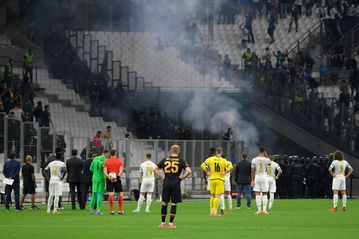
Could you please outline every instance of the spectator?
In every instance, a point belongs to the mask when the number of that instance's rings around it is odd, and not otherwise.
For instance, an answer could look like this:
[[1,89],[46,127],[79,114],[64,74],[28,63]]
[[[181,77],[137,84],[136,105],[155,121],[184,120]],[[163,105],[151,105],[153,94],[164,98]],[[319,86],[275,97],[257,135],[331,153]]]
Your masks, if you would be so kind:
[[32,49],[30,49],[25,53],[24,58],[24,67],[25,71],[24,74],[24,78],[26,77],[29,81],[32,85],[33,79],[33,56]]
[[41,121],[41,117],[43,112],[42,102],[40,100],[39,102],[38,100],[37,105],[34,111],[34,114],[36,122],[40,122]]
[[94,137],[93,138],[92,143],[93,147],[100,148],[104,147],[102,145],[102,131],[97,131]]
[[354,90],[356,93],[355,95],[358,96],[359,77],[359,73],[358,70],[353,70],[352,72],[351,70],[349,81],[350,81],[351,89],[351,97],[355,96],[354,95]]
[[323,54],[325,55],[319,57],[320,61],[320,82],[326,82],[327,78],[328,70],[328,58],[326,54]]
[[291,31],[293,22],[295,23],[296,31],[297,33],[298,31],[298,24],[299,12],[297,6],[293,6],[291,10],[290,11],[291,16],[290,17],[290,21],[289,28],[288,32],[290,33]]
[[82,201],[81,196],[82,198],[81,189],[81,180],[82,164],[82,160],[76,156],[78,153],[76,149],[73,149],[71,154],[72,156],[66,163],[66,167],[68,174],[67,181],[69,182],[71,199],[72,209],[73,210],[77,209],[76,208],[76,198],[75,200],[76,194],[76,190],[77,192],[77,201],[79,204],[80,208],[82,208]]
[[262,58],[262,60],[264,64],[266,69],[270,69],[271,67],[271,62],[272,54],[267,46],[265,49],[265,52]]
[[26,164],[22,166],[21,172],[22,170],[23,186],[23,196],[22,194],[20,205],[22,209],[25,209],[23,205],[25,198],[27,194],[31,194],[31,209],[37,210],[39,209],[35,204],[35,190],[37,186],[36,183],[35,175],[34,171],[34,167],[32,164],[32,156],[28,155],[27,155],[25,159],[26,159]]
[[235,171],[235,181],[236,183],[238,188],[237,201],[236,209],[240,209],[241,205],[241,201],[242,193],[244,190],[246,195],[247,201],[247,208],[250,209],[251,207],[251,177],[251,164],[247,159],[247,155],[243,153],[242,157],[241,161],[240,161],[236,164]]
[[305,0],[305,4],[306,16],[309,17],[312,15],[312,8],[314,4],[313,3],[314,0]]
[[40,125],[38,126],[43,127],[50,127],[50,123],[53,127],[53,124],[51,118],[50,107],[49,105],[45,105],[45,108],[41,115]]
[[269,35],[271,39],[270,43],[268,44],[270,44],[274,43],[275,39],[274,38],[274,33],[276,25],[276,20],[274,15],[272,13],[271,15],[268,22],[268,30],[267,30]]
[[302,14],[302,9],[303,1],[305,0],[295,0],[295,6],[298,10],[298,12],[299,18]]
[[113,146],[112,129],[112,127],[111,126],[107,126],[106,129],[105,133],[103,135],[103,141],[102,146],[103,144],[104,149],[111,150]]
[[257,15],[256,12],[258,11],[260,19],[262,16],[262,10],[261,12],[262,4],[260,1],[260,0],[253,0],[253,16],[255,19]]
[[228,54],[226,54],[223,61],[224,67],[224,77],[226,80],[230,80],[231,66],[231,60],[229,58]]
[[10,84],[12,82],[13,78],[13,60],[10,58],[8,62],[5,66],[4,77],[4,81],[8,84]]
[[290,0],[281,0],[279,1],[280,7],[280,17],[281,19],[286,18],[286,17],[288,13],[288,1],[292,1]]
[[356,70],[357,68],[357,62],[356,58],[355,53],[352,53],[346,62],[346,69],[350,71],[352,70]]
[[247,35],[249,36],[248,43],[249,43],[253,42],[251,43],[255,44],[254,34],[253,33],[252,24],[253,18],[251,14],[247,13],[247,15],[245,17],[245,27],[248,31],[249,34]]
[[16,153],[12,151],[9,155],[9,161],[6,162],[3,167],[3,173],[5,178],[14,180],[12,184],[13,185],[6,185],[5,188],[5,193],[6,197],[5,201],[5,208],[8,212],[10,209],[10,203],[11,193],[13,189],[14,191],[16,211],[20,211],[22,210],[20,206],[19,196],[20,192],[20,179],[19,175],[20,171],[20,162],[16,160],[15,161]]
[[24,114],[24,121],[27,122],[33,122],[34,116],[34,108],[32,103],[29,99],[25,104],[23,108]]
[[244,66],[245,64],[244,70],[244,74],[245,78],[249,78],[250,75],[252,70],[253,54],[250,49],[251,48],[247,48],[247,51],[243,54],[242,58],[244,59]]
[[25,115],[22,109],[22,107],[20,101],[16,101],[18,102],[15,102],[15,106],[10,110],[8,117],[13,119],[16,120],[21,121],[25,119]]
[[87,159],[83,161],[82,162],[81,184],[82,200],[80,209],[85,211],[87,198],[89,192],[91,191],[92,185],[92,172],[90,171],[90,167],[93,160],[93,155],[92,153],[88,153]]

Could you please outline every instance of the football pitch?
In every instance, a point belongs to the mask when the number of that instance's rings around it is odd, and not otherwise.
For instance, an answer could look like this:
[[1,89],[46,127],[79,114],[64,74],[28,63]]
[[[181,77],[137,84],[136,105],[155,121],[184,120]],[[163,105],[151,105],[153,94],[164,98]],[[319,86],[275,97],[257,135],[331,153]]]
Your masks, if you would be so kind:
[[[139,213],[131,213],[136,206],[135,202],[125,202],[124,207],[126,215],[108,215],[108,203],[103,204],[104,216],[88,215],[87,211],[71,210],[69,205],[65,205],[65,209],[58,215],[47,214],[43,205],[38,212],[28,209],[22,212],[5,212],[4,207],[0,207],[0,239],[31,238],[74,238],[78,239],[98,238],[102,239],[127,238],[143,239],[152,238],[176,238],[180,239],[187,238],[193,239],[202,238],[218,239],[245,238],[267,239],[274,238],[329,238],[358,238],[359,228],[359,200],[348,200],[348,209],[345,213],[340,210],[334,214],[327,210],[332,206],[331,200],[276,200],[272,211],[270,215],[255,215],[254,200],[251,211],[243,207],[239,210],[228,212],[226,216],[217,217],[209,217],[208,200],[186,200],[178,206],[175,222],[177,229],[162,229],[158,228],[160,221],[160,202],[151,203],[151,214]],[[169,217],[168,213],[167,222]]]

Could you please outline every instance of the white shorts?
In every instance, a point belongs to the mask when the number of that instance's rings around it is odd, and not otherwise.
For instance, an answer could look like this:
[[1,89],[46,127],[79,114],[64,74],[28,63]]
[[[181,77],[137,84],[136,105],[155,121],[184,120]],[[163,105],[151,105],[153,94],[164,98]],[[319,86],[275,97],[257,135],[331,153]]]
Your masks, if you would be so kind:
[[275,193],[276,191],[276,180],[271,176],[269,176],[268,179],[268,189],[270,193]]
[[231,186],[230,179],[226,179],[225,182],[225,192],[231,192]]
[[253,191],[256,192],[266,192],[267,194],[268,190],[268,182],[267,175],[255,175],[255,181],[254,179],[255,185]]
[[155,181],[151,179],[149,180],[143,180],[141,184],[140,192],[143,193],[147,193],[145,192],[152,193],[153,193],[154,189],[155,182],[153,182]]
[[52,196],[62,196],[62,182],[60,181],[50,181],[49,184],[49,195]]
[[344,178],[333,178],[332,186],[332,190],[341,191],[345,191],[346,189],[346,179]]

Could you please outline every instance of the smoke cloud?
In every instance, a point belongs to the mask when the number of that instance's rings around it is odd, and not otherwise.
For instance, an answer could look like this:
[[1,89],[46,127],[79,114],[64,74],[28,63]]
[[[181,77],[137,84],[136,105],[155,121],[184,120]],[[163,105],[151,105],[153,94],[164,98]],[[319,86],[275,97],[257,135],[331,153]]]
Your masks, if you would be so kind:
[[244,120],[239,111],[242,108],[239,102],[229,98],[227,96],[213,92],[209,92],[207,93],[195,93],[188,106],[182,116],[184,122],[192,126],[193,130],[200,131],[208,131],[213,134],[223,134],[227,128],[232,128],[234,137],[236,141],[244,141],[246,146],[252,153],[255,150],[259,135],[255,126],[250,122]]

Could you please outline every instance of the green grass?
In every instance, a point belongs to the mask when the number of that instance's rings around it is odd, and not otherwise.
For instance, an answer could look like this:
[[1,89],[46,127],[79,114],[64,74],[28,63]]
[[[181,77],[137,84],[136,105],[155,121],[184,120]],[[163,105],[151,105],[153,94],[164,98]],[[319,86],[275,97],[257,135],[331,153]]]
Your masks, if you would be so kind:
[[333,238],[358,238],[359,228],[359,200],[348,200],[348,212],[329,213],[327,209],[331,207],[331,200],[276,200],[271,215],[254,215],[255,209],[249,210],[244,208],[230,212],[225,216],[217,218],[209,217],[208,201],[201,200],[197,201],[185,201],[178,206],[175,222],[177,229],[161,229],[157,227],[160,222],[160,202],[153,203],[151,208],[152,214],[141,213],[137,214],[131,212],[135,207],[135,202],[125,202],[126,216],[116,215],[112,216],[108,214],[108,203],[103,205],[104,216],[89,215],[84,211],[71,211],[67,205],[61,215],[46,214],[44,207],[39,211],[27,210],[23,212],[5,211],[4,207],[0,207],[0,239],[31,238],[39,238],[44,237],[53,239],[58,238],[71,238],[81,239],[98,238],[105,239],[122,238],[126,239],[133,238],[139,239],[146,238],[176,238],[180,239],[189,238],[193,239],[200,238],[220,239],[243,238],[269,239],[274,238],[324,238],[328,239]]

